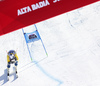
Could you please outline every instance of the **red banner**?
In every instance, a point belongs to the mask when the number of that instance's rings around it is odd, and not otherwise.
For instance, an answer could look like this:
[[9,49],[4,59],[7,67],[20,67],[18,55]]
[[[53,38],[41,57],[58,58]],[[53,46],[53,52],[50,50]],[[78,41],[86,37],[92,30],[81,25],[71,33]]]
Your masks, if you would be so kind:
[[91,4],[99,0],[0,0],[0,35],[2,35],[10,32],[24,27],[30,25],[44,20],[58,15],[75,9],[82,7],[86,5]]

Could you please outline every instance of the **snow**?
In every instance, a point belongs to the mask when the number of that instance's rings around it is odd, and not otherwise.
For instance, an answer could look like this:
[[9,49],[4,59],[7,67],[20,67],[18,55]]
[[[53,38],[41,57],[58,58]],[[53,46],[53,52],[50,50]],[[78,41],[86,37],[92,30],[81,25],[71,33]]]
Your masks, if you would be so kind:
[[[2,36],[0,36],[0,86],[100,86],[100,23],[100,1],[97,2],[92,4],[72,11],[63,14],[44,21],[37,23],[36,25],[38,29],[40,35],[42,39],[48,54],[48,56],[46,55],[41,42],[40,40],[28,44],[32,57],[33,61],[31,61],[30,57],[22,30],[22,29],[12,32]],[[7,81],[6,77],[7,69],[6,71],[7,61],[7,57],[6,59],[7,52],[11,49],[12,49],[16,50],[19,58],[18,69],[18,76],[20,76],[16,79],[14,74],[11,75],[9,81]],[[34,30],[36,30],[35,29],[34,25],[31,25],[31,26],[23,28],[25,32],[30,32]],[[13,64],[12,67],[13,69]]]

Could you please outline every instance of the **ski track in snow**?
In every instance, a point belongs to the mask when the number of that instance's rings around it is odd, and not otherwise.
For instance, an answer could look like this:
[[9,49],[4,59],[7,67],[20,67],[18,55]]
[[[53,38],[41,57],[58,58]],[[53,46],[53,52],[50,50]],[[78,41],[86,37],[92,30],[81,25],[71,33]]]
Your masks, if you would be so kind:
[[[18,30],[7,34],[0,37],[0,86],[100,86],[100,23],[100,1],[93,4],[74,10],[55,17],[38,23],[36,25],[38,29],[40,35],[46,48],[48,54],[48,58],[46,55],[40,40],[33,43],[28,44],[33,61],[31,61],[29,53],[26,45],[24,36],[21,29]],[[11,50],[9,49],[14,49],[16,50],[19,57],[18,72],[19,79],[16,79],[14,74],[10,75],[10,79],[7,83],[6,75],[7,71],[6,68],[7,64],[6,55],[8,54],[5,52]],[[24,31],[29,32],[35,29],[33,25],[28,27],[24,28],[23,27]]]

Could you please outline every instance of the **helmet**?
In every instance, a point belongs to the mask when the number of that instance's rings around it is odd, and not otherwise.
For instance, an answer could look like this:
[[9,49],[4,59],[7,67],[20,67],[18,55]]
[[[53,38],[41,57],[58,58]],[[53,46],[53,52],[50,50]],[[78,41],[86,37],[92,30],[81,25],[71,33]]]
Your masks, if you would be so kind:
[[7,53],[10,54],[14,54],[14,56],[16,52],[14,51],[16,50],[11,50]]
[[10,50],[8,53],[9,57],[12,59],[14,56],[16,52],[14,50]]

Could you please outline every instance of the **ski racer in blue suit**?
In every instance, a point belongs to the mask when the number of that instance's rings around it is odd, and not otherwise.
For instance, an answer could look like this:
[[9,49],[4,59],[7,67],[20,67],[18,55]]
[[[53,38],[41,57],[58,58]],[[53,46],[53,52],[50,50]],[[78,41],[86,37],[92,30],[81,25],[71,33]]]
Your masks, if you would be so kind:
[[7,54],[7,65],[8,75],[9,77],[9,69],[12,63],[13,64],[15,65],[15,70],[17,74],[17,67],[19,58],[18,57],[16,52],[14,51],[16,50],[10,50]]

